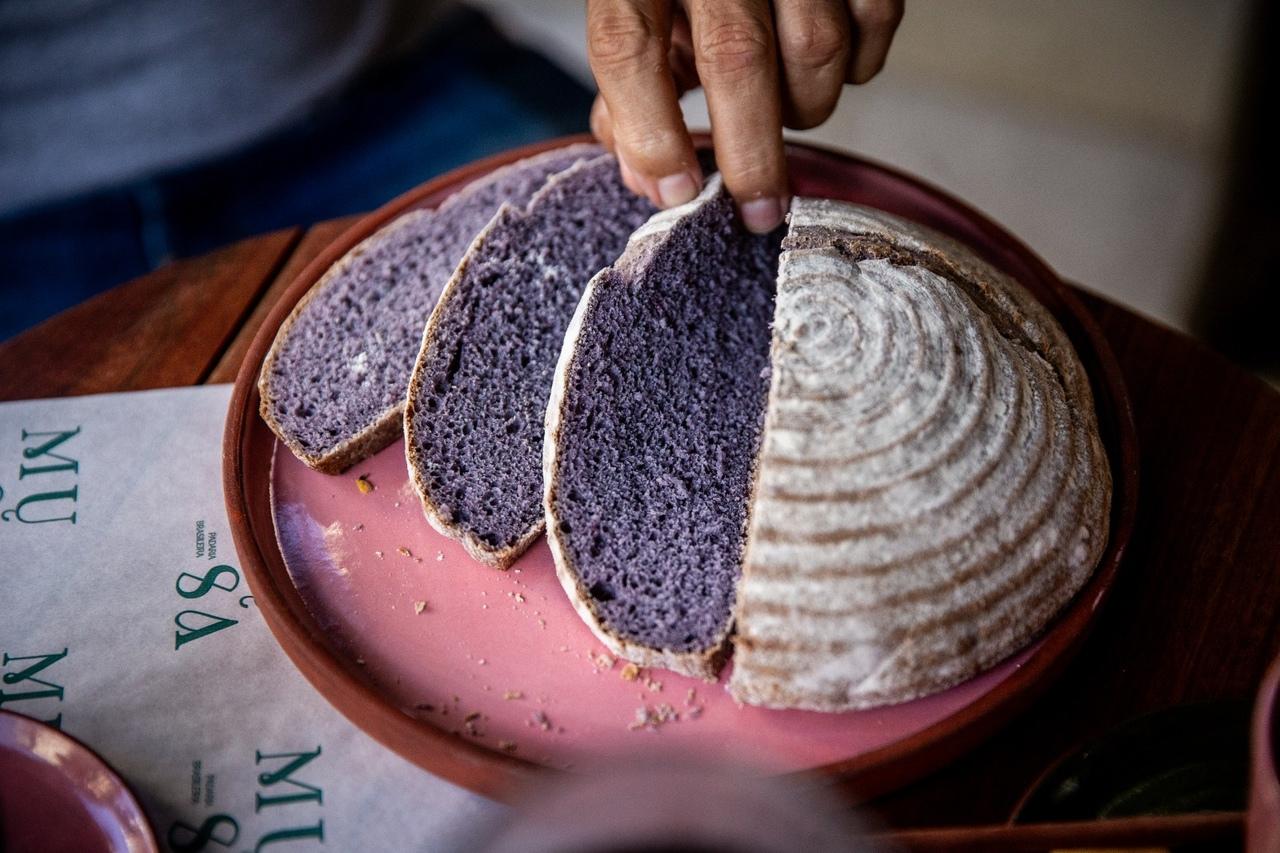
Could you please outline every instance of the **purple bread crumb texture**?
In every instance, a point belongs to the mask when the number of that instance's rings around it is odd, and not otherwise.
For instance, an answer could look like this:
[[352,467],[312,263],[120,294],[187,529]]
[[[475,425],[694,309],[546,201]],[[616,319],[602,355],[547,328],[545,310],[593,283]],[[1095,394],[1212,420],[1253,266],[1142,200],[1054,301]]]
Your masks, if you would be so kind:
[[613,269],[598,284],[597,297],[582,327],[567,388],[558,452],[556,516],[567,553],[607,630],[647,647],[692,652],[710,649],[724,637],[731,621],[745,533],[747,507],[767,398],[770,333],[781,234],[754,238],[735,223],[731,203],[723,194],[677,223],[657,248],[629,269]]
[[552,179],[525,210],[507,209],[498,218],[441,307],[433,336],[426,342],[419,367],[416,403],[411,415],[416,445],[413,449],[424,490],[444,522],[457,526],[490,549],[510,549],[542,522],[542,450],[545,410],[564,334],[584,288],[592,276],[619,256],[632,232],[656,211],[648,202],[629,193],[618,178],[616,160],[606,156],[579,165]]
[[311,453],[323,454],[378,422],[386,412],[402,403],[426,321],[445,284],[476,234],[489,222],[504,200],[523,205],[545,182],[548,176],[601,151],[596,146],[576,145],[552,151],[480,179],[445,201],[437,211],[411,215],[416,219],[379,240],[316,293],[296,319],[268,378],[273,414],[281,430]]

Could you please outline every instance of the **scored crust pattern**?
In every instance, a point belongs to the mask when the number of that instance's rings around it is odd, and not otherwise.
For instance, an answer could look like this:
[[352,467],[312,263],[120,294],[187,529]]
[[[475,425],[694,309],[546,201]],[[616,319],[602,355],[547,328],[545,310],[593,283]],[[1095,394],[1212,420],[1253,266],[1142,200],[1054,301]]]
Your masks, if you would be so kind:
[[797,198],[781,262],[771,356],[771,384],[738,602],[732,692],[740,701],[767,706],[843,710],[905,701],[955,685],[1009,656],[1038,634],[1088,579],[1107,542],[1111,482],[1085,374],[1059,325],[1020,286],[956,243],[889,215],[841,202]]

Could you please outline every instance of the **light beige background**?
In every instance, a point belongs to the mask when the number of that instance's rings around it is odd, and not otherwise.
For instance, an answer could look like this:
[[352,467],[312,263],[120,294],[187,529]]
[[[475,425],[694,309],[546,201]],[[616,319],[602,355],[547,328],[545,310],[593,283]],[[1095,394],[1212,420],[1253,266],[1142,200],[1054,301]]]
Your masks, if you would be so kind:
[[[823,127],[796,136],[847,149],[913,172],[964,198],[1020,236],[1061,273],[1179,329],[1189,329],[1195,289],[1202,277],[1225,174],[1225,155],[1248,5],[1244,0],[907,0],[907,13],[885,72],[871,84],[848,91],[836,115]],[[587,81],[582,0],[480,0],[515,37],[536,45]],[[696,93],[684,100],[689,122],[706,125],[705,105]]]

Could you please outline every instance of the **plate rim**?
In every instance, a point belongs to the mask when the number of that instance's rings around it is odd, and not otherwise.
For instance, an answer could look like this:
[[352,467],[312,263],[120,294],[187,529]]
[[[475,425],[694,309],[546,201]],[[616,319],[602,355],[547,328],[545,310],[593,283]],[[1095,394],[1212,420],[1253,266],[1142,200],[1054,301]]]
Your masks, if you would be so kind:
[[[270,521],[263,530],[262,503],[253,506],[245,458],[252,444],[273,436],[258,415],[257,374],[281,324],[309,288],[335,261],[376,230],[408,210],[436,203],[457,187],[499,167],[555,147],[592,140],[586,133],[511,149],[457,168],[417,186],[353,223],[295,275],[257,330],[235,378],[223,439],[223,487],[229,523],[243,572],[269,630],[295,666],[324,698],[355,725],[386,746],[426,770],[476,792],[502,800],[549,768],[468,742],[394,708],[357,670],[331,652],[288,576]],[[983,214],[927,182],[876,161],[816,145],[788,141],[788,159],[822,163],[835,159],[847,167],[869,170],[903,190],[946,207],[975,232],[1032,273],[1058,305],[1047,304],[1040,287],[1027,287],[1064,327],[1089,376],[1113,478],[1112,518],[1107,549],[1090,579],[1038,638],[1039,647],[1023,665],[972,703],[915,734],[861,755],[801,772],[824,775],[857,800],[891,791],[950,762],[999,728],[1045,690],[1082,646],[1110,588],[1133,533],[1138,497],[1138,445],[1130,398],[1117,361],[1095,320],[1057,274],[1025,244]],[[694,133],[699,148],[710,144],[707,133]]]
[[[140,849],[135,853],[159,853],[159,843],[150,817],[134,789],[118,770],[98,752],[79,738],[61,729],[43,721],[15,711],[0,709],[0,730],[10,729],[16,730],[22,727],[31,727],[52,733],[61,739],[70,743],[72,748],[100,767],[118,786],[118,790],[124,794],[126,803],[139,819],[138,825],[143,834],[134,838],[151,846]],[[40,763],[60,769],[60,765],[36,758]],[[118,810],[110,808],[112,815],[119,815]]]

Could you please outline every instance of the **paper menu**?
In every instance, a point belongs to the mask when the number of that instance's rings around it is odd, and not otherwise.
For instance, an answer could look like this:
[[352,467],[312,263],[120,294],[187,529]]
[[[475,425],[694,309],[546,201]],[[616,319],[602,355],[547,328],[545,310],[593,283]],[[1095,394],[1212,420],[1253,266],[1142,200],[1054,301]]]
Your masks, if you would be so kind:
[[500,806],[426,773],[378,744],[336,712],[299,674],[274,641],[253,603],[228,530],[221,488],[221,439],[230,386],[205,387],[0,404],[0,707],[52,722],[97,750],[130,783],[148,812],[163,850],[186,851],[407,849],[446,850],[457,846],[472,826],[499,813]]

